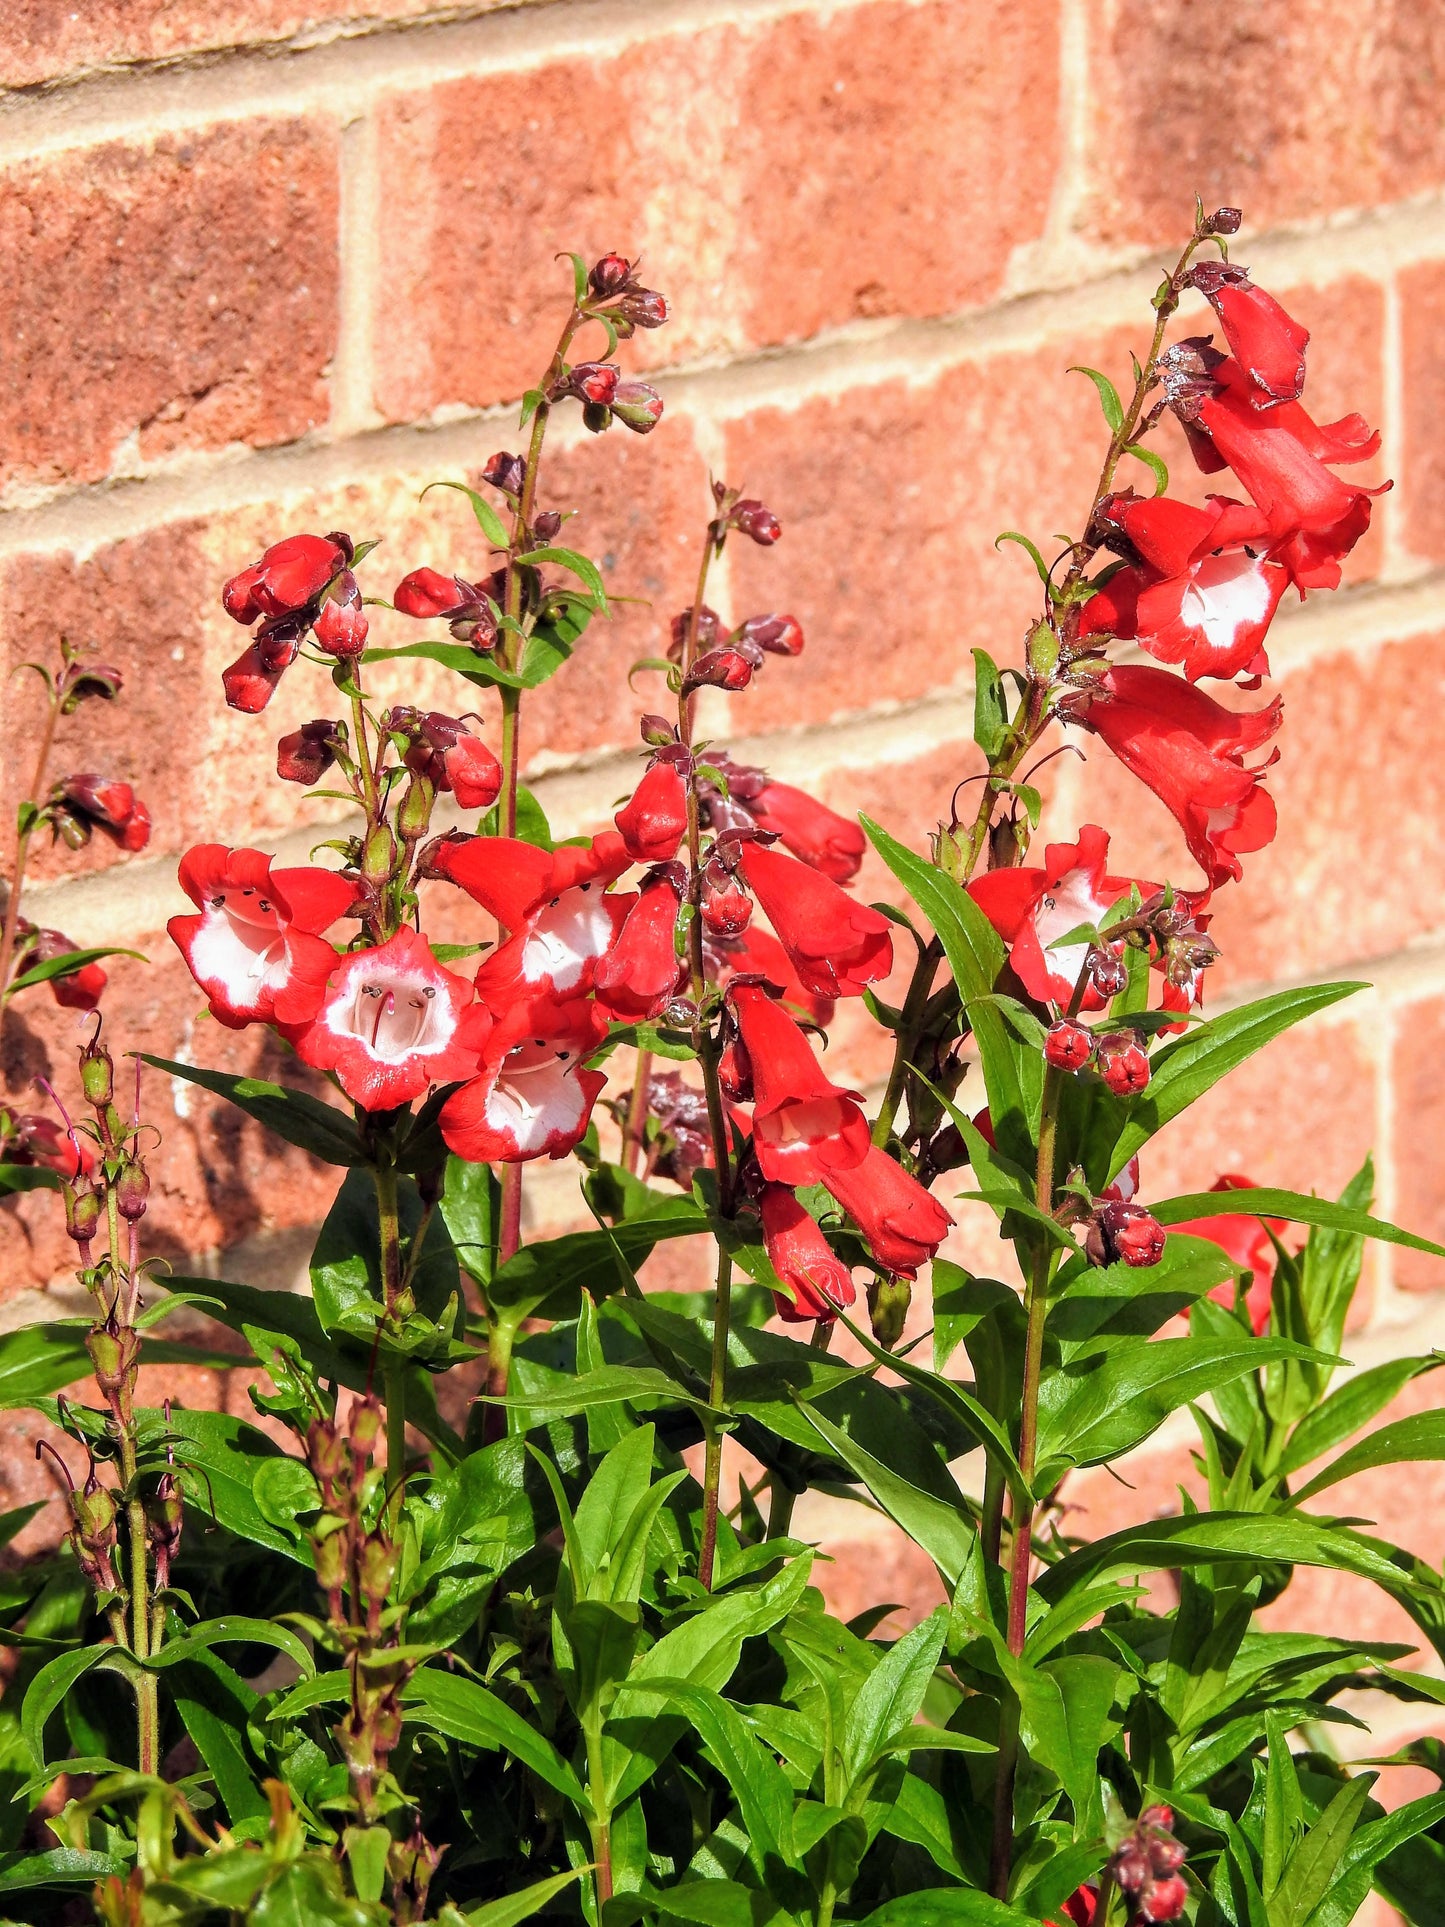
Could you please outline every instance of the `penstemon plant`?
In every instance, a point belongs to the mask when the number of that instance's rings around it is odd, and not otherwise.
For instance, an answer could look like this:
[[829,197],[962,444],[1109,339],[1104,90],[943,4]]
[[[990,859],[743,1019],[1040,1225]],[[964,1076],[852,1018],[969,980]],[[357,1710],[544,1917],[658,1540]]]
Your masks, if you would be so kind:
[[[1337,1201],[1220,1178],[1211,1190],[1145,1203],[1148,1142],[1256,1050],[1357,986],[1288,989],[1204,1015],[1211,903],[1276,832],[1266,774],[1280,703],[1224,707],[1200,682],[1261,686],[1269,625],[1284,594],[1330,588],[1370,519],[1371,493],[1336,473],[1379,445],[1359,416],[1322,428],[1302,405],[1307,335],[1227,254],[1239,213],[1199,209],[1126,395],[1095,370],[1108,444],[1076,537],[1050,561],[1020,532],[1044,591],[1016,666],[974,650],[979,794],[920,853],[741,762],[703,735],[702,693],[782,674],[805,640],[792,614],[724,615],[707,600],[728,542],[779,540],[773,509],[718,480],[703,510],[696,591],[655,658],[641,774],[608,831],[559,841],[523,782],[528,693],[584,649],[609,593],[544,490],[548,423],[574,401],[588,430],[650,431],[662,401],[605,358],[668,310],[620,255],[575,264],[571,309],[522,415],[525,451],[496,453],[462,494],[479,531],[464,574],[413,568],[386,598],[365,590],[373,542],[288,534],[224,585],[224,608],[251,632],[224,694],[253,715],[297,664],[329,672],[334,708],[281,740],[277,775],[351,808],[331,866],[278,867],[257,849],[192,848],[170,933],[221,1024],[269,1026],[305,1069],[287,1086],[152,1057],[343,1173],[301,1296],[207,1278],[154,1280],[141,1256],[147,1189],[141,1083],[127,1118],[98,1034],[81,1055],[89,1118],[54,1125],[43,1181],[59,1184],[95,1317],[0,1338],[0,1388],[52,1420],[71,1547],[7,1572],[2,1605],[15,1662],[0,1714],[0,1766],[10,1789],[0,1890],[26,1922],[158,1923],[698,1923],[700,1927],[1346,1926],[1374,1890],[1425,1927],[1445,1882],[1445,1790],[1385,1810],[1331,1738],[1361,1687],[1432,1705],[1445,1691],[1402,1646],[1281,1630],[1295,1568],[1328,1567],[1383,1588],[1445,1659],[1445,1575],[1321,1506],[1352,1472],[1445,1455],[1440,1411],[1374,1423],[1433,1354],[1339,1375],[1366,1238],[1445,1251],[1373,1217],[1368,1165]],[[1033,779],[1059,731],[1092,735],[1169,807],[1182,832],[1178,883],[1113,874],[1103,826],[1033,851],[1043,801]],[[826,1609],[798,1501],[818,1489],[882,1512],[938,1569],[941,1605],[894,1637],[885,1601],[846,1624]],[[1177,1412],[1197,1428],[1197,1487],[1177,1511],[1088,1542],[1067,1527],[1066,1481],[1135,1450]],[[139,1363],[235,1361],[244,1348],[258,1420],[135,1403]],[[829,1076],[815,1043],[850,998],[894,1039],[877,1113]],[[523,1240],[526,1165],[572,1157],[593,1229]],[[1179,500],[1149,435],[1171,412],[1205,475],[1231,471],[1242,495]],[[709,1290],[644,1290],[638,1274],[662,1242],[709,1245]],[[996,1223],[1005,1283],[937,1255],[965,1212]],[[459,677],[458,715],[397,700],[422,660]],[[174,1308],[226,1327],[225,1352],[153,1335]],[[871,841],[901,901],[869,907],[850,890]],[[369,637],[377,605],[444,633],[383,649]],[[1191,290],[1214,309],[1225,345],[1169,332]],[[446,946],[427,933],[472,905],[473,940]],[[899,949],[911,964],[897,1007],[882,1000]],[[1402,1755],[1445,1780],[1436,1742]],[[66,1394],[90,1372],[99,1404]]]

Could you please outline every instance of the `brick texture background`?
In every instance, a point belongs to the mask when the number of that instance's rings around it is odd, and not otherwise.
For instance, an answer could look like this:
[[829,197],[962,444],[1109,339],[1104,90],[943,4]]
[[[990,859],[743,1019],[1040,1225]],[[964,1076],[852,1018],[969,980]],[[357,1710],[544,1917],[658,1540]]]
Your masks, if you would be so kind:
[[[544,487],[631,602],[526,713],[531,772],[568,829],[596,824],[630,779],[636,706],[624,674],[687,597],[710,468],[769,500],[786,526],[778,549],[730,554],[717,593],[727,608],[790,607],[807,627],[808,653],[712,720],[773,769],[921,838],[974,765],[967,742],[969,646],[1015,651],[1034,600],[1027,561],[992,540],[1006,526],[1046,537],[1076,521],[1091,491],[1101,429],[1074,361],[1126,373],[1160,261],[1190,219],[1193,193],[1246,210],[1237,254],[1314,329],[1311,400],[1323,414],[1359,407],[1381,424],[1394,483],[1340,593],[1285,612],[1270,643],[1286,705],[1278,841],[1219,902],[1220,995],[1310,975],[1363,977],[1373,988],[1297,1035],[1159,1144],[1146,1184],[1206,1186],[1220,1169],[1333,1188],[1373,1145],[1383,1210],[1445,1238],[1438,1066],[1445,1033],[1445,735],[1439,613],[1445,578],[1445,20],[1433,0],[1245,0],[1224,11],[1160,0],[563,0],[423,7],[418,0],[225,0],[16,0],[0,23],[0,327],[9,349],[0,408],[0,789],[8,822],[30,750],[30,689],[8,672],[67,633],[123,664],[129,687],[116,714],[76,719],[87,761],[136,778],[156,813],[152,848],[124,861],[107,847],[37,861],[28,907],[78,939],[134,942],[153,962],[117,965],[106,1012],[116,1044],[265,1067],[265,1042],[196,1020],[197,997],[161,938],[179,850],[202,836],[306,847],[317,829],[267,777],[274,737],[325,700],[297,671],[262,721],[223,708],[217,673],[238,642],[216,599],[223,576],[295,526],[386,535],[385,569],[479,563],[463,504],[417,492],[510,441],[515,399],[544,363],[565,285],[554,250],[639,252],[676,319],[623,354],[656,374],[669,411],[652,439],[558,437]],[[289,1279],[325,1180],[200,1099],[154,1080],[149,1100],[166,1132],[149,1229],[168,1256]],[[1117,825],[1119,867],[1182,874],[1177,833],[1153,800],[1097,760],[1053,765],[1047,828],[1067,836],[1084,815]],[[1445,1326],[1445,1265],[1374,1253],[1361,1343],[1374,1356],[1426,1348]],[[61,1300],[66,1257],[45,1198],[0,1210],[0,1320],[13,1324]],[[66,1084],[74,1023],[32,998],[17,1013],[0,1071],[14,1093],[40,1072]],[[1442,1553],[1428,1478],[1411,1472],[1359,1497],[1432,1561]],[[829,1513],[842,1602],[895,1556]],[[1177,1439],[1140,1469],[1138,1502],[1170,1505]],[[562,1221],[573,1207],[565,1173],[534,1185],[534,1222]],[[864,1081],[881,1075],[878,1050],[850,1020],[837,1042]],[[1079,1505],[1109,1523],[1121,1494],[1080,1480]],[[922,1604],[928,1577],[898,1568],[897,1598]],[[1354,1595],[1316,1602],[1325,1617],[1373,1610]],[[959,1247],[996,1263],[975,1226]],[[218,1380],[194,1395],[244,1399]]]

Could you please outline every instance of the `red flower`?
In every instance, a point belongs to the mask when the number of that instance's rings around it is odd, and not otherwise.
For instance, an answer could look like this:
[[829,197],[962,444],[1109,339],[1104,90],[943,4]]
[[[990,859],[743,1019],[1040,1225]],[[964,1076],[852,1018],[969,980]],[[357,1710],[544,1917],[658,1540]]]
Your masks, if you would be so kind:
[[931,1194],[882,1149],[870,1145],[862,1161],[847,1167],[836,1166],[824,1173],[821,1181],[859,1227],[876,1261],[887,1269],[911,1276],[936,1253],[954,1220]]
[[1044,1057],[1049,1064],[1064,1071],[1075,1072],[1091,1062],[1094,1052],[1094,1040],[1089,1031],[1069,1021],[1059,1021],[1052,1025],[1045,1036]]
[[1083,608],[1080,632],[1130,639],[1159,660],[1183,664],[1187,679],[1249,677],[1254,686],[1269,668],[1262,644],[1290,576],[1287,569],[1261,552],[1271,539],[1263,516],[1252,507],[1213,495],[1203,510],[1164,496],[1146,500],[1118,494],[1106,500],[1100,515],[1124,536],[1141,563],[1119,570]]
[[1275,837],[1277,823],[1274,802],[1262,786],[1262,773],[1276,758],[1277,752],[1260,765],[1247,768],[1244,758],[1267,742],[1281,726],[1280,699],[1257,711],[1234,712],[1161,669],[1129,665],[1111,667],[1101,678],[1083,719],[1135,776],[1158,795],[1183,827],[1187,845],[1213,887],[1242,875],[1240,855],[1266,847]]
[[829,1181],[833,1171],[858,1165],[866,1156],[870,1142],[868,1122],[854,1094],[833,1084],[826,1076],[804,1032],[766,991],[754,985],[739,985],[729,995],[750,1070],[754,1096],[753,1137],[756,1158],[766,1180],[794,1186]]
[[654,762],[643,775],[632,797],[613,818],[630,858],[637,863],[667,862],[676,854],[687,826],[687,792],[683,777],[675,764],[666,760]]
[[598,1002],[614,1017],[627,1022],[641,1022],[660,1015],[677,989],[682,969],[674,940],[682,898],[675,884],[666,874],[651,879],[634,899],[611,948],[595,967],[594,989]]
[[[1072,1927],[1093,1927],[1097,1916],[1098,1898],[1097,1889],[1091,1885],[1082,1885],[1063,1903],[1063,1913]],[[1062,1927],[1062,1923],[1045,1922],[1045,1927]]]
[[289,644],[283,660],[278,661],[258,643],[252,642],[238,659],[224,670],[222,676],[226,705],[244,714],[258,714],[266,707],[285,669],[299,652],[299,644]]
[[626,869],[630,861],[621,835],[604,831],[586,845],[564,845],[550,852],[514,837],[475,837],[442,840],[431,860],[432,870],[451,879],[485,907],[511,935],[478,973],[478,990],[494,1005],[513,996],[580,994],[589,989],[597,961],[609,950],[634,896],[606,894],[606,886]]
[[1221,322],[1231,352],[1259,392],[1252,401],[1255,408],[1262,411],[1282,402],[1298,401],[1305,381],[1305,352],[1310,333],[1296,322],[1270,294],[1250,283],[1247,271],[1224,261],[1209,261],[1194,266],[1188,283],[1206,296]]
[[851,881],[860,867],[866,843],[861,827],[798,788],[769,780],[756,796],[747,797],[746,806],[761,828],[775,835],[789,852],[840,885]]
[[1165,1247],[1165,1231],[1155,1218],[1142,1206],[1106,1192],[1098,1202],[1085,1242],[1086,1253],[1094,1264],[1107,1265],[1119,1262],[1131,1267],[1149,1267],[1159,1262]]
[[317,868],[272,868],[272,858],[262,851],[209,844],[194,847],[181,859],[179,883],[202,914],[171,917],[167,928],[198,984],[206,991],[212,1015],[228,1027],[239,1028],[256,1021],[306,1023],[319,1009],[337,953],[319,934],[349,910],[356,898],[352,885],[335,872]]
[[[573,1149],[586,1130],[593,1105],[606,1082],[605,1073],[584,1068],[585,1060],[607,1034],[606,1015],[589,999],[573,998],[561,1003],[540,998],[518,1001],[499,1017],[481,1052],[478,1072],[449,1097],[439,1117],[442,1134],[450,1150],[472,1162],[520,1162],[543,1156],[559,1159]],[[468,1026],[483,1016],[478,1006],[468,1019]]]
[[268,548],[260,559],[226,582],[221,601],[233,619],[248,626],[261,616],[273,621],[303,611],[352,560],[352,546],[348,538],[332,535],[324,537],[304,534],[286,538]]
[[89,827],[98,828],[120,847],[130,851],[140,851],[149,842],[151,818],[148,808],[137,796],[129,783],[90,773],[83,773],[67,777],[61,785],[61,794],[70,811]]
[[775,936],[753,924],[746,928],[727,948],[722,961],[723,980],[756,974],[779,991],[784,1002],[802,1012],[809,1021],[820,1028],[826,1028],[831,1023],[836,1007],[833,998],[816,993],[801,981],[786,950]]
[[91,1172],[99,1159],[93,1142],[81,1132],[67,1132],[51,1118],[37,1114],[13,1114],[0,1109],[0,1163],[48,1167],[69,1180]]
[[[1246,1307],[1254,1334],[1263,1335],[1270,1322],[1273,1279],[1276,1255],[1270,1232],[1278,1235],[1286,1228],[1283,1219],[1263,1219],[1241,1213],[1188,1221],[1172,1226],[1171,1230],[1209,1240],[1221,1248],[1237,1266],[1251,1274],[1245,1292]],[[1211,1188],[1214,1192],[1258,1189],[1251,1178],[1227,1172]],[[1234,1305],[1236,1288],[1232,1282],[1217,1287],[1208,1296],[1223,1305]]]
[[463,1035],[461,1019],[473,1002],[473,986],[438,963],[424,937],[406,927],[384,944],[336,958],[320,1011],[291,1038],[303,1063],[334,1072],[346,1094],[366,1111],[390,1110],[421,1096],[429,1086],[474,1074],[486,1023],[473,1017]]
[[424,567],[410,572],[397,586],[393,595],[393,603],[398,612],[414,619],[425,620],[453,615],[477,598],[472,586],[459,577],[447,577],[430,568]]
[[1318,426],[1297,401],[1259,407],[1260,392],[1238,361],[1225,360],[1213,372],[1214,389],[1197,400],[1197,417],[1185,424],[1197,463],[1206,474],[1229,466],[1267,519],[1273,538],[1272,555],[1286,566],[1299,589],[1337,587],[1341,577],[1340,563],[1367,530],[1371,515],[1371,497],[1384,491],[1346,485],[1333,471],[1333,466],[1367,460],[1378,451],[1380,439],[1357,414],[1330,425]]
[[354,601],[327,600],[320,609],[313,626],[315,642],[325,652],[341,660],[355,659],[364,652],[369,625],[358,595]]
[[[98,962],[92,962],[69,974],[48,979],[49,987],[56,1003],[65,1008],[87,1011],[97,1008],[108,981],[107,974]],[[34,947],[26,952],[25,967],[75,953],[80,948],[61,933],[52,929],[42,928],[37,932]]]
[[804,986],[830,998],[862,994],[865,986],[886,976],[892,965],[892,940],[888,921],[879,913],[854,901],[834,881],[808,866],[757,843],[745,843],[738,862],[744,878],[772,924]]
[[725,646],[708,651],[697,658],[682,684],[682,694],[687,695],[702,687],[718,687],[735,693],[747,687],[754,672],[754,663],[738,649]]
[[[1106,874],[1109,834],[1095,824],[1081,826],[1077,843],[1047,845],[1044,866],[1000,869],[973,879],[968,891],[1010,948],[1010,964],[1031,998],[1067,1007],[1090,948],[1086,941],[1060,946],[1057,940],[1082,925],[1097,925],[1113,905],[1129,892],[1133,879]],[[1080,1006],[1090,1010],[1102,1008],[1106,998],[1090,983]],[[1154,886],[1142,884],[1141,891],[1147,896]]]
[[838,1310],[853,1304],[856,1295],[851,1272],[832,1251],[816,1220],[799,1204],[791,1187],[771,1182],[763,1187],[759,1202],[766,1253],[787,1292],[774,1292],[776,1311],[785,1321],[834,1320]]
[[1124,1097],[1135,1095],[1147,1087],[1150,1080],[1150,1063],[1146,1052],[1133,1032],[1120,1032],[1101,1037],[1097,1043],[1097,1068],[1105,1084],[1114,1095]]
[[461,720],[438,712],[421,713],[405,708],[392,710],[392,725],[410,731],[415,739],[403,758],[409,768],[428,779],[438,791],[454,793],[464,809],[488,809],[501,791],[502,769],[493,752],[477,737],[470,733]]

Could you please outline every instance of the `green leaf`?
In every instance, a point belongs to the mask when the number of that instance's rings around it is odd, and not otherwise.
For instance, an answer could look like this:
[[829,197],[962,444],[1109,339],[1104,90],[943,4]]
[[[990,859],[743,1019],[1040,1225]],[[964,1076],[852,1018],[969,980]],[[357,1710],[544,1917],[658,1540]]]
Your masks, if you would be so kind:
[[680,1404],[706,1411],[706,1400],[683,1389],[660,1370],[639,1366],[615,1366],[583,1374],[555,1387],[533,1390],[520,1380],[512,1385],[507,1398],[508,1410],[525,1415],[533,1422],[577,1415],[601,1406],[625,1402],[647,1407],[660,1403]]
[[585,1813],[590,1812],[590,1803],[572,1769],[543,1734],[494,1693],[462,1675],[427,1666],[416,1674],[401,1694],[410,1718],[418,1718],[436,1731],[484,1751],[503,1749]]
[[111,1875],[125,1877],[128,1862],[104,1853],[63,1847],[36,1853],[0,1854],[0,1893],[12,1893],[56,1885],[91,1885]]
[[1445,1459],[1445,1410],[1437,1409],[1408,1415],[1382,1427],[1357,1443],[1310,1480],[1293,1496],[1299,1505],[1318,1492],[1360,1471],[1387,1464]]
[[[325,1333],[343,1332],[368,1345],[372,1340],[383,1302],[382,1267],[377,1194],[371,1172],[358,1168],[347,1175],[320,1230],[311,1261],[310,1274],[317,1316]],[[425,1241],[411,1278],[419,1312],[430,1321],[441,1317],[457,1289],[457,1260],[444,1219],[439,1214],[428,1221]],[[426,1215],[416,1183],[405,1176],[398,1183],[399,1222],[406,1257]]]
[[995,539],[994,545],[996,549],[1005,541],[1012,542],[1023,548],[1031,558],[1041,582],[1048,583],[1048,568],[1037,546],[1025,535],[1019,532],[1010,530],[1002,533]]
[[419,500],[424,500],[426,494],[435,488],[451,489],[465,496],[471,505],[477,523],[490,545],[499,550],[506,550],[509,545],[509,535],[498,513],[488,500],[464,483],[442,480],[427,485],[421,492]]
[[933,1359],[935,1372],[942,1373],[959,1345],[1006,1299],[1017,1303],[1018,1294],[997,1280],[973,1276],[949,1260],[935,1258],[931,1270],[933,1317]]
[[306,1677],[314,1672],[314,1662],[308,1649],[298,1636],[287,1628],[272,1621],[240,1616],[229,1616],[198,1624],[184,1635],[169,1642],[149,1660],[138,1662],[154,1670],[163,1670],[193,1658],[215,1646],[232,1643],[265,1645],[286,1654]]
[[212,1778],[233,1826],[249,1818],[259,1819],[269,1813],[269,1804],[242,1743],[247,1720],[258,1703],[258,1697],[231,1668],[209,1651],[197,1655],[174,1674],[169,1683],[172,1702]]
[[874,1765],[898,1730],[909,1727],[919,1713],[941,1655],[949,1620],[948,1607],[941,1607],[893,1644],[872,1671],[849,1708],[843,1739],[844,1770],[852,1786]]
[[43,1166],[0,1163],[0,1196],[40,1189],[59,1189],[61,1181],[59,1172]]
[[860,1927],[955,1927],[1020,1927],[1038,1927],[1037,1918],[975,1890],[951,1888],[921,1891],[896,1898],[864,1917]]
[[678,1197],[668,1201],[668,1207],[607,1229],[579,1232],[526,1245],[496,1271],[488,1290],[488,1301],[494,1311],[505,1309],[512,1317],[541,1316],[556,1319],[575,1316],[583,1293],[598,1303],[619,1288],[618,1257],[636,1271],[660,1241],[707,1231],[707,1217],[690,1199]]
[[11,981],[7,996],[36,985],[74,975],[91,964],[109,957],[122,956],[148,962],[143,952],[111,946],[76,950],[62,953],[30,967]]
[[986,649],[974,648],[972,652],[975,668],[975,705],[974,738],[985,756],[991,761],[997,756],[1007,736],[1008,720],[1002,682],[997,665]]
[[480,1906],[462,1910],[462,1917],[470,1927],[512,1927],[540,1912],[545,1904],[590,1869],[579,1867],[550,1877]]
[[579,552],[567,547],[546,545],[519,555],[516,560],[520,565],[535,566],[547,563],[564,568],[584,583],[599,612],[606,612],[608,605],[605,583],[595,563]]
[[760,1742],[737,1709],[714,1690],[682,1679],[658,1679],[654,1683],[693,1724],[737,1803],[761,1874],[772,1856],[791,1866],[798,1866],[792,1839],[793,1789],[772,1751]]
[[1151,1058],[1151,1080],[1145,1092],[1118,1108],[1121,1125],[1108,1160],[1107,1179],[1111,1181],[1148,1140],[1237,1066],[1290,1027],[1365,987],[1356,983],[1338,983],[1279,991],[1221,1014],[1193,1028]]
[[1285,1477],[1314,1462],[1340,1442],[1355,1435],[1415,1377],[1445,1365],[1445,1353],[1390,1360],[1381,1365],[1354,1373],[1296,1426],[1278,1466]]
[[1247,1191],[1207,1192],[1161,1201],[1151,1206],[1152,1215],[1165,1226],[1211,1217],[1241,1214],[1242,1199],[1248,1198],[1248,1214],[1358,1233],[1364,1236],[1445,1257],[1445,1247],[1403,1230],[1364,1212],[1334,1201],[1283,1190],[1261,1187]]
[[82,1319],[58,1323],[23,1326],[0,1336],[0,1407],[31,1405],[90,1375],[93,1368],[84,1340],[91,1321]]
[[861,1445],[812,1405],[800,1405],[799,1410],[832,1453],[844,1462],[895,1522],[936,1563],[951,1588],[957,1584],[976,1536],[961,1493],[955,1504],[919,1486]]
[[1163,495],[1167,490],[1169,482],[1169,473],[1166,463],[1156,452],[1138,443],[1127,444],[1122,452],[1135,458],[1150,469],[1155,479],[1155,496]]
[[45,1727],[50,1717],[60,1706],[77,1681],[113,1649],[96,1644],[59,1654],[44,1663],[37,1672],[26,1690],[20,1713],[21,1731],[37,1767],[43,1770],[47,1764],[44,1746]]
[[1117,434],[1123,424],[1124,416],[1123,406],[1115,386],[1109,378],[1098,370],[1083,365],[1072,365],[1067,372],[1078,372],[1084,374],[1095,386],[1106,422],[1112,433]]
[[334,1165],[349,1166],[365,1161],[352,1117],[307,1093],[256,1078],[233,1076],[141,1053],[142,1061],[172,1076],[197,1085],[226,1099],[287,1141]]

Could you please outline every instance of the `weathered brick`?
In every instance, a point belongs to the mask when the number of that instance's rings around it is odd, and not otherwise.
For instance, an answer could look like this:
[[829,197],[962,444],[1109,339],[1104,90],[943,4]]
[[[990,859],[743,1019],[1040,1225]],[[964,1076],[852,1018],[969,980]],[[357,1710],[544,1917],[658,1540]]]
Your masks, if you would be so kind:
[[[1397,1223],[1426,1237],[1445,1243],[1445,1172],[1440,1155],[1441,1132],[1445,1127],[1445,1090],[1438,1075],[1441,1051],[1445,1049],[1445,999],[1428,998],[1402,1009],[1397,1016],[1393,1057],[1394,1099],[1393,1128]],[[1393,1254],[1394,1279],[1407,1289],[1438,1290],[1445,1286],[1445,1261],[1401,1248]]]
[[[674,322],[626,353],[642,362],[784,341],[869,315],[947,312],[997,292],[1012,249],[1041,232],[1056,159],[1056,7],[1010,8],[998,0],[906,5],[883,0],[822,19],[804,15],[662,38],[608,59],[561,59],[524,74],[460,80],[390,100],[380,113],[384,232],[404,238],[379,297],[387,315],[378,376],[378,406],[403,420],[450,402],[481,404],[516,395],[541,375],[567,307],[566,267],[552,261],[559,249],[594,256],[611,247],[643,257],[647,279],[673,299]],[[914,112],[913,86],[924,71],[947,114]]]
[[1445,264],[1429,263],[1402,271],[1398,286],[1401,320],[1402,389],[1404,400],[1404,445],[1398,456],[1403,541],[1411,553],[1433,561],[1445,560],[1445,446],[1440,425],[1445,418],[1445,362],[1440,345],[1445,336]]
[[1330,0],[1303,9],[1284,0],[1256,0],[1221,11],[1162,0],[1095,0],[1090,11],[1091,200],[1086,228],[1105,243],[1171,242],[1190,218],[1196,191],[1208,206],[1240,205],[1253,228],[1323,216],[1348,207],[1371,206],[1437,186],[1445,177],[1445,131],[1436,108],[1445,73],[1445,25],[1437,9],[1414,0],[1381,0],[1365,6]]
[[0,324],[10,344],[10,372],[0,404],[0,482],[88,481],[175,449],[292,440],[327,419],[326,369],[336,339],[338,190],[335,136],[320,125],[260,120],[138,146],[117,143],[12,167],[0,183]]
[[[0,36],[0,85],[20,87],[99,68],[165,61],[196,52],[253,46],[332,28],[353,31],[365,26],[401,21],[442,11],[423,0],[359,0],[203,0],[103,0],[79,9],[68,0],[12,0]],[[478,13],[500,4],[530,4],[533,0],[472,0],[465,12]]]

